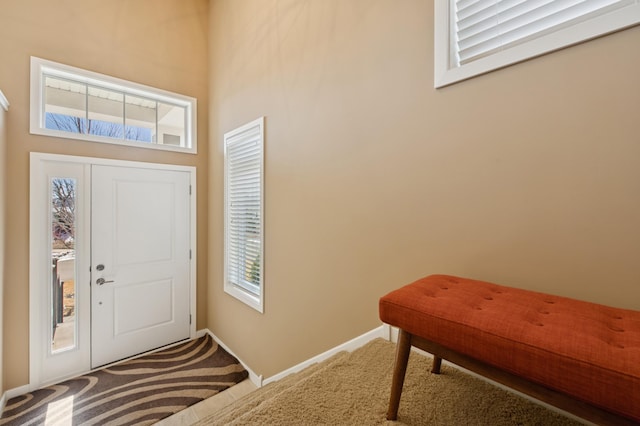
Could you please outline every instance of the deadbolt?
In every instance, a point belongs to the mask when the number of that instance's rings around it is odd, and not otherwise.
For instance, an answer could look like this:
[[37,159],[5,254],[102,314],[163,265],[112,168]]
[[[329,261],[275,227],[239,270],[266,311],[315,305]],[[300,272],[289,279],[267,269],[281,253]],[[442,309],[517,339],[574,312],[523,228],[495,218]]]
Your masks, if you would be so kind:
[[105,268],[103,264],[100,264],[96,266],[96,269],[99,271],[105,270],[103,269]]

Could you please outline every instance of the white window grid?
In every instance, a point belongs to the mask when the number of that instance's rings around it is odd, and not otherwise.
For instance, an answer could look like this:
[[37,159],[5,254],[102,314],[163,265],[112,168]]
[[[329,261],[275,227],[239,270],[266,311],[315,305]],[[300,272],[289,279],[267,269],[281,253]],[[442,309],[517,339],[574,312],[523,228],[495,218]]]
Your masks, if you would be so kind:
[[[94,142],[98,142],[194,154],[197,154],[197,102],[195,98],[132,82],[35,57],[31,57],[31,99],[30,132],[35,134]],[[180,146],[157,143],[157,140],[152,143],[135,141],[124,137],[117,138],[85,133],[77,133],[47,128],[45,124],[45,101],[44,94],[46,77],[52,77],[56,79],[106,90],[126,96],[132,96],[161,104],[183,108],[185,112],[184,135],[184,143]],[[87,102],[85,106],[87,115],[90,111]],[[123,119],[125,119],[124,110],[125,106],[123,101]],[[123,130],[125,125],[123,121]]]

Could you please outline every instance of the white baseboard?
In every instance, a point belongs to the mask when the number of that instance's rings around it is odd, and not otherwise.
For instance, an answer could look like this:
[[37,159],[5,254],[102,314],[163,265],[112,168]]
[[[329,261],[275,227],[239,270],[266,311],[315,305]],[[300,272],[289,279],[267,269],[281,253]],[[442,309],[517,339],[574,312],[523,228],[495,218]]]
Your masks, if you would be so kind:
[[249,378],[257,387],[261,387],[269,383],[274,382],[299,371],[311,365],[325,360],[339,352],[344,351],[350,352],[363,346],[370,341],[376,338],[382,338],[389,341],[391,337],[391,327],[384,324],[375,329],[331,349],[266,379],[254,372],[227,346],[214,334],[208,329],[204,329],[197,332],[198,337],[208,334],[221,346],[229,353],[238,359],[239,361],[249,373]]
[[[299,371],[311,365],[322,361],[329,358],[339,352],[344,351],[351,352],[363,346],[367,343],[377,338],[382,338],[386,340],[392,340],[394,335],[393,328],[384,324],[372,330],[305,361],[264,380],[262,376],[257,374],[245,363],[223,342],[208,329],[204,329],[196,331],[196,339],[208,334],[229,353],[238,359],[243,366],[249,373],[249,378],[257,387],[261,387],[267,384],[281,379],[289,375]],[[11,398],[25,394],[31,391],[29,384],[8,390],[0,397],[0,414],[2,411],[7,401]],[[397,337],[397,329],[395,334]],[[166,347],[161,348],[166,350]]]
[[388,329],[383,325],[379,327],[338,346],[335,347],[310,359],[281,372],[264,380],[263,385],[279,380],[291,374],[298,372],[311,365],[322,361],[329,358],[339,352],[344,351],[351,352],[363,346],[370,341],[376,338],[383,338],[389,341],[389,336]]
[[222,348],[237,359],[249,373],[249,378],[253,384],[258,387],[262,387],[262,375],[257,374],[244,362],[220,339],[208,329],[205,329],[197,331],[197,336],[200,337],[204,336],[205,334],[209,334]]
[[393,327],[388,324],[383,323],[382,327],[384,328],[385,338],[387,340],[394,343],[397,343],[399,333],[399,329],[397,327]]
[[0,399],[0,414],[4,410],[7,401],[15,397],[26,394],[31,391],[29,385],[24,385],[19,387],[7,390]]
[[17,396],[23,395],[30,392],[30,388],[29,385],[24,385],[19,387],[7,390],[5,394],[8,402],[8,400]]
[[[274,382],[299,371],[311,365],[325,360],[339,352],[344,351],[351,352],[363,346],[367,343],[377,338],[393,341],[397,341],[397,329],[386,324],[384,324],[372,330],[296,365],[264,380],[262,376],[257,374],[244,362],[220,339],[208,329],[201,329],[196,332],[196,339],[208,334],[229,353],[238,359],[243,366],[249,373],[249,379],[258,387]],[[0,400],[0,412],[8,400],[14,397],[25,394],[31,391],[29,384],[8,390],[2,396]]]

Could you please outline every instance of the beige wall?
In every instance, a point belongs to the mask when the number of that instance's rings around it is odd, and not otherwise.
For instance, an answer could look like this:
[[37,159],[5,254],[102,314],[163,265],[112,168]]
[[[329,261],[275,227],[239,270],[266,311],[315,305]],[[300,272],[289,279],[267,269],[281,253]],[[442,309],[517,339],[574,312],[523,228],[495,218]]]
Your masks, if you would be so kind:
[[[640,310],[640,196],[640,48],[640,26],[439,90],[433,88],[433,2],[421,0],[212,0],[210,36],[210,225],[208,326],[259,374],[269,376],[378,326],[377,301],[384,293],[429,273],[449,273]],[[265,314],[259,314],[222,292],[223,226],[222,134],[261,115],[266,116],[266,195]]]
[[2,368],[3,350],[3,304],[4,284],[5,280],[4,276],[5,264],[5,246],[6,224],[5,218],[6,202],[5,196],[6,180],[6,128],[8,101],[0,89],[0,395],[4,394],[4,388],[2,380],[3,374]]
[[[7,221],[9,225],[6,251],[4,325],[4,388],[9,389],[26,384],[28,380],[28,313],[29,251],[28,242],[29,152],[33,151],[196,166],[198,191],[198,235],[207,235],[207,164],[208,81],[207,76],[208,0],[72,0],[60,1],[38,0],[3,0],[0,16],[0,86],[11,101],[11,113],[8,117],[8,164],[6,170],[9,176]],[[29,56],[35,56],[198,98],[198,155],[181,154],[29,135]],[[198,328],[204,327],[206,321],[207,237],[198,239]]]

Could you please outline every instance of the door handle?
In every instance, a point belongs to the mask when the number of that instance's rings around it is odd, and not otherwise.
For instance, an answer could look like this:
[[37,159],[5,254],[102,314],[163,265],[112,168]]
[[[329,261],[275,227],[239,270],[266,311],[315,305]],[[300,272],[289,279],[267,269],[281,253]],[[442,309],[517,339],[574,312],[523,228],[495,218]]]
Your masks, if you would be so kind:
[[96,284],[98,285],[102,285],[106,283],[112,283],[115,281],[111,280],[107,281],[103,278],[99,278],[96,280]]

